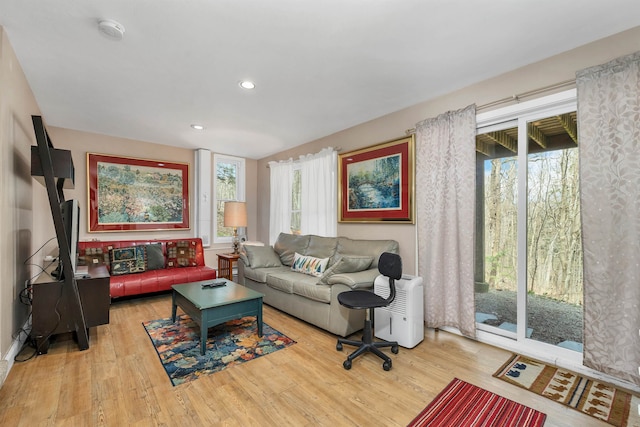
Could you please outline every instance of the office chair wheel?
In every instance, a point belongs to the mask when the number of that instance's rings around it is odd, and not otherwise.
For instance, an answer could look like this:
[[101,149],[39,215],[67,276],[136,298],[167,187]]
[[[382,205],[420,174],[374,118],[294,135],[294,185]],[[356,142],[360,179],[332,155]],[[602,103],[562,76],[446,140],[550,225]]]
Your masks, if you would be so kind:
[[392,366],[392,362],[390,360],[383,362],[383,368],[385,371],[389,371],[390,370]]
[[343,362],[343,366],[345,370],[350,370],[352,366],[352,362],[348,359]]
[[399,350],[399,347],[396,345],[391,347],[391,350],[393,354],[398,354]]
[[336,346],[336,350],[338,351],[342,351],[343,350],[343,346],[342,343],[338,342]]

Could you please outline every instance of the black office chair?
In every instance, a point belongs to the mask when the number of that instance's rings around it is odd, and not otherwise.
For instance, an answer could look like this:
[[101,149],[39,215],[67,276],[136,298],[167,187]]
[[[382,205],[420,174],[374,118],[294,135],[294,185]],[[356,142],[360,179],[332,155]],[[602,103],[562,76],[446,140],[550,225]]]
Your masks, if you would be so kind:
[[357,341],[338,338],[336,349],[341,352],[345,344],[359,347],[343,362],[343,367],[347,370],[351,369],[353,359],[366,352],[371,352],[384,360],[382,367],[386,372],[392,368],[392,360],[378,348],[391,347],[392,353],[398,354],[398,343],[387,341],[374,341],[374,308],[385,307],[391,304],[396,295],[395,280],[399,280],[402,275],[402,261],[400,256],[393,253],[386,252],[381,254],[378,263],[378,269],[380,273],[388,278],[390,293],[386,299],[369,290],[353,290],[340,293],[337,298],[340,304],[350,309],[363,309],[367,311],[362,337],[362,341]]

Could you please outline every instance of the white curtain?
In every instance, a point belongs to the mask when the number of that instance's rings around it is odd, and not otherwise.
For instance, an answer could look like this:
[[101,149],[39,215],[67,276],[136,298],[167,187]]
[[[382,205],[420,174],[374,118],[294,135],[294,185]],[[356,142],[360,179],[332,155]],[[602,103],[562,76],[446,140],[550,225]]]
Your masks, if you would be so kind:
[[584,365],[640,385],[638,370],[640,363],[640,99],[640,52],[602,65],[582,70],[577,73],[581,202],[584,263]]
[[300,157],[301,185],[301,234],[312,234],[334,238],[337,234],[337,152],[330,148],[326,148],[318,153]]
[[290,158],[288,161],[274,162],[269,162],[270,174],[270,217],[269,240],[270,245],[273,245],[281,232],[291,233],[291,202],[292,180],[293,162]]
[[435,118],[422,121],[416,125],[416,194],[418,254],[419,275],[423,278],[425,286],[425,321],[427,326],[435,328],[446,326],[457,327],[464,336],[475,337],[474,261],[475,211],[475,154],[476,119],[475,104],[462,110],[445,113]]

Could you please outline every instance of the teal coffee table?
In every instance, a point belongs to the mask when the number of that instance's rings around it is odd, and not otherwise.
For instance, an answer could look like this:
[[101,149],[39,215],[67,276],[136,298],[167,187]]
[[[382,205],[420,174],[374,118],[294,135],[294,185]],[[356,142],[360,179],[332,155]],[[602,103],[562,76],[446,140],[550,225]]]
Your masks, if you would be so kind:
[[226,279],[218,279],[217,281],[225,281],[225,286],[215,287],[203,287],[202,285],[211,283],[212,280],[172,285],[172,322],[176,320],[177,307],[179,307],[187,314],[200,326],[201,334],[200,340],[201,356],[205,354],[207,334],[209,328],[228,321],[248,316],[257,316],[258,337],[263,335],[262,304],[264,295]]

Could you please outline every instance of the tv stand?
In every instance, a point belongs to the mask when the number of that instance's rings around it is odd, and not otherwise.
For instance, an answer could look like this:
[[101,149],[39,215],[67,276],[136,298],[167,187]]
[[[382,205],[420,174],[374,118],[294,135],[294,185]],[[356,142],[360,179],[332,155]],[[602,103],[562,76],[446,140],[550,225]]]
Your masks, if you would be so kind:
[[[63,296],[62,289],[64,281],[50,281],[50,271],[46,271],[36,280],[32,287],[32,327],[31,336],[36,342],[36,349],[39,354],[47,354],[51,337],[58,334],[70,332],[76,332],[76,326],[69,307],[70,301]],[[109,274],[105,266],[89,266],[89,278],[76,279],[79,294],[85,317],[86,328],[88,328],[109,323],[110,292],[109,281]]]
[[[32,148],[32,154],[31,175],[37,179],[43,177],[47,192],[57,238],[63,277],[58,283],[60,287],[53,313],[62,313],[59,309],[59,305],[64,305],[66,309],[63,314],[56,314],[56,319],[66,315],[76,334],[79,350],[85,350],[89,348],[89,338],[83,305],[77,282],[74,275],[74,268],[72,264],[70,243],[71,239],[71,230],[67,230],[63,221],[61,203],[65,202],[63,188],[73,188],[75,173],[70,150],[56,150],[53,146],[45,127],[42,117],[33,115],[32,119],[37,145]],[[52,159],[56,159],[55,165]]]

